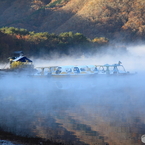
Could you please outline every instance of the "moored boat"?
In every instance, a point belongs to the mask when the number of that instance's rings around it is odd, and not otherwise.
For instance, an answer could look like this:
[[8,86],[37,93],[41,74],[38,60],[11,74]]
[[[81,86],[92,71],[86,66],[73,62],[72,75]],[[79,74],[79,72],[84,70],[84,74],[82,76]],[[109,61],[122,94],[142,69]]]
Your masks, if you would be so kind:
[[132,74],[125,70],[124,66],[122,65],[120,61],[116,64],[114,64],[108,65],[110,64],[100,65],[74,65],[58,66],[41,67],[37,67],[36,69],[37,71],[34,75],[34,76],[38,76],[42,77],[46,76],[53,77],[68,77],[85,76],[98,76],[102,75],[113,76],[125,75],[129,75]]

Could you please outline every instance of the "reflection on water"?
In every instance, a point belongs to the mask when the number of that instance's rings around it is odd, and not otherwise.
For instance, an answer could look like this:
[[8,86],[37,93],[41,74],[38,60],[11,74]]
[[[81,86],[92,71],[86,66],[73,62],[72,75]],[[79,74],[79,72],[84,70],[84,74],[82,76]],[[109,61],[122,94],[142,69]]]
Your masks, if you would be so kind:
[[[62,87],[55,86],[56,82],[48,79],[40,79],[4,78],[0,81],[4,84],[0,86],[0,127],[7,131],[12,132],[18,135],[39,137],[66,144],[89,145],[135,145],[142,145],[140,138],[145,132],[145,121],[144,102],[145,100],[144,95],[145,93],[143,87],[144,83],[137,83],[141,79],[136,77],[111,78],[95,78],[88,80],[90,78],[76,79],[72,81],[62,80]],[[70,89],[62,89],[66,87],[68,84]],[[79,87],[76,85],[79,84]]]

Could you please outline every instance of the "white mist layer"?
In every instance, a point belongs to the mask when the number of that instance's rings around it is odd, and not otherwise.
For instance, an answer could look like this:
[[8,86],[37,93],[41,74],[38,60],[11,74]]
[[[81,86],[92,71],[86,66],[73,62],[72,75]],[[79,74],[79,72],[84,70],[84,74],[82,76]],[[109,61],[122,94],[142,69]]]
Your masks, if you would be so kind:
[[[29,134],[32,135],[37,131],[37,135],[44,130],[41,125],[41,122],[48,124],[49,127],[55,129],[54,124],[57,115],[61,112],[69,114],[70,113],[81,115],[83,113],[83,117],[85,120],[85,113],[88,113],[97,115],[95,111],[97,110],[99,115],[107,122],[109,121],[112,122],[119,121],[120,117],[119,115],[122,113],[123,119],[127,120],[132,119],[136,117],[140,117],[143,124],[145,119],[143,115],[144,113],[145,92],[144,88],[145,84],[145,71],[144,56],[145,52],[144,50],[144,46],[138,46],[134,47],[128,47],[129,54],[117,54],[113,56],[109,54],[104,56],[95,55],[91,57],[84,57],[76,59],[68,57],[46,61],[42,60],[37,60],[34,62],[35,66],[47,66],[66,65],[70,65],[105,64],[111,64],[118,63],[118,61],[121,61],[125,67],[127,71],[134,72],[138,73],[135,75],[115,77],[101,77],[71,78],[36,78],[17,76],[8,76],[0,78],[0,127],[7,131],[15,132],[16,134],[25,135]],[[46,118],[50,117],[55,118],[54,120],[47,120],[49,123],[44,122]],[[107,108],[112,108],[115,113],[108,115],[110,113]],[[83,112],[80,111],[83,107]]]
[[126,53],[111,53],[103,55],[104,54],[93,54],[95,55],[85,57],[85,55],[82,55],[82,57],[76,58],[70,56],[68,57],[65,56],[64,59],[62,56],[61,58],[55,57],[51,60],[42,60],[44,59],[35,60],[34,63],[35,67],[39,67],[39,66],[43,67],[48,66],[53,66],[70,65],[96,65],[113,64],[118,63],[120,60],[126,69],[126,71],[143,72],[144,72],[145,65],[144,60],[145,62],[145,45],[140,45],[142,46],[128,46],[127,49],[128,52]]

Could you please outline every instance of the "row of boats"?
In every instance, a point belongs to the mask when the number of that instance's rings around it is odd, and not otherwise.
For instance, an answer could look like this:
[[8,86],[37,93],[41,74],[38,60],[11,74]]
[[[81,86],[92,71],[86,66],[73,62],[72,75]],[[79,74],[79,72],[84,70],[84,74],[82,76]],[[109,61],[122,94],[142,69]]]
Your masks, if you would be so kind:
[[115,75],[127,75],[132,74],[127,71],[126,71],[124,67],[120,61],[119,62],[115,64],[95,65],[74,65],[56,66],[40,67],[36,67],[36,69],[32,63],[32,61],[22,54],[24,53],[20,51],[19,52],[15,52],[16,55],[14,57],[10,57],[9,59],[10,67],[9,69],[2,69],[0,70],[0,74],[8,72],[12,72],[13,73],[15,72],[20,73],[24,72],[28,74],[29,76],[38,77],[61,77],[80,76],[86,76],[103,75],[107,75],[111,76]]
[[125,70],[124,66],[122,65],[120,61],[116,64],[112,64],[112,65],[107,64],[103,65],[75,65],[59,66],[42,67],[39,67],[35,68],[37,71],[32,75],[37,76],[48,76],[57,77],[79,76],[102,75],[126,75],[130,74],[129,72]]

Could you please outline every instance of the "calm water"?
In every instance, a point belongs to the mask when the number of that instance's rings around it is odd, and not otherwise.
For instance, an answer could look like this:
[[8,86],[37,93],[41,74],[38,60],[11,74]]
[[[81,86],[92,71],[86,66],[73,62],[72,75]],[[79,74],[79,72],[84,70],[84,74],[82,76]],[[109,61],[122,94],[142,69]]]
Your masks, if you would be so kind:
[[145,132],[145,113],[144,109],[145,95],[143,76],[134,75],[136,76],[122,77],[81,78],[65,79],[33,78],[21,78],[9,77],[1,78],[0,83],[0,127],[7,131],[12,132],[18,135],[39,137],[67,144],[84,145],[134,145],[141,145],[141,137]]

